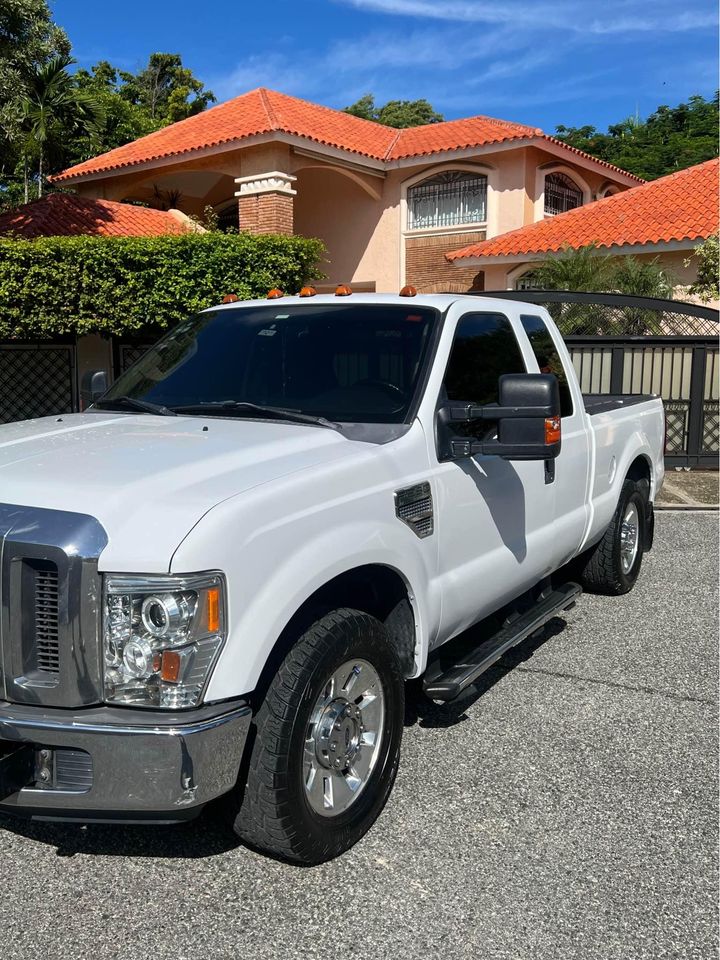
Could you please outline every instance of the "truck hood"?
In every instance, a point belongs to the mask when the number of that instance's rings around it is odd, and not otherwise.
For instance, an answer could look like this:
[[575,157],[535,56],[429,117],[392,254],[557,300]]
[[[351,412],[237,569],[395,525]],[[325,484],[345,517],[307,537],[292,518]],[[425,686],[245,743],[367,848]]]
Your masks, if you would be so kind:
[[122,572],[167,572],[178,544],[207,511],[224,500],[291,473],[358,453],[367,444],[348,440],[333,429],[291,423],[193,417],[91,413],[45,418],[0,426],[0,502],[48,508],[92,515],[102,523],[109,540],[100,562],[101,569]]

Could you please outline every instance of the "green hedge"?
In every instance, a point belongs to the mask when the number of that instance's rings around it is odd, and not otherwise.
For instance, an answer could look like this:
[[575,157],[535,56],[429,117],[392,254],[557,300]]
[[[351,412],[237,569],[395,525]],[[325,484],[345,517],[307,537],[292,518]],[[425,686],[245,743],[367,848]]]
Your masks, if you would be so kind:
[[47,338],[70,333],[131,334],[143,328],[155,331],[170,327],[192,312],[219,302],[225,294],[233,293],[244,299],[265,295],[274,286],[295,293],[304,283],[321,277],[317,266],[324,250],[321,241],[294,236],[207,233],[145,238],[52,237],[33,240],[0,238],[0,338]]

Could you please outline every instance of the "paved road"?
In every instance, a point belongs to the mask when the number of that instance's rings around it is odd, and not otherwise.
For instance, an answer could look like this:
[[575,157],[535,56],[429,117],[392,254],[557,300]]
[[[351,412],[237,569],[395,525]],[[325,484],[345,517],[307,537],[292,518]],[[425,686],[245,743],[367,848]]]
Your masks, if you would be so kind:
[[661,515],[656,544],[634,593],[616,600],[584,597],[544,642],[513,653],[455,708],[423,708],[407,728],[401,770],[393,797],[376,827],[352,853],[312,871],[285,866],[240,848],[208,819],[180,828],[82,828],[0,822],[0,956],[5,960],[43,957],[139,960],[241,958],[423,958],[630,960],[715,957],[716,813],[715,755],[717,674],[716,517],[688,513]]

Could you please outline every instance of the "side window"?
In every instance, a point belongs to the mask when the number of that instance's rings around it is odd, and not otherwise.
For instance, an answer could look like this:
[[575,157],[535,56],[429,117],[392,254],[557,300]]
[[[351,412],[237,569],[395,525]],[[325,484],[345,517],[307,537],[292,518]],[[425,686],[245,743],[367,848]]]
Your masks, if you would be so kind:
[[528,337],[541,373],[551,373],[556,375],[559,381],[561,408],[561,416],[565,417],[573,415],[573,406],[572,397],[565,369],[546,324],[540,316],[522,315],[521,320],[522,325]]
[[509,321],[504,315],[492,313],[471,313],[462,317],[458,324],[452,349],[445,375],[444,386],[448,400],[473,402],[478,405],[498,403],[498,380],[501,374],[526,372],[519,346]]

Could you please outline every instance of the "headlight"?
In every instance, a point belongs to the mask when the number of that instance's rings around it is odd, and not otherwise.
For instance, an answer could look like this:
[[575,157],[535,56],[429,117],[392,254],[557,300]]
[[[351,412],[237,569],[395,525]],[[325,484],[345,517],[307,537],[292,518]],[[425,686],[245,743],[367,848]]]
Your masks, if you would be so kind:
[[170,708],[192,707],[200,703],[209,676],[225,638],[225,597],[224,580],[221,574],[210,573],[190,576],[168,576],[144,577],[113,575],[104,578],[104,689],[106,702]]

